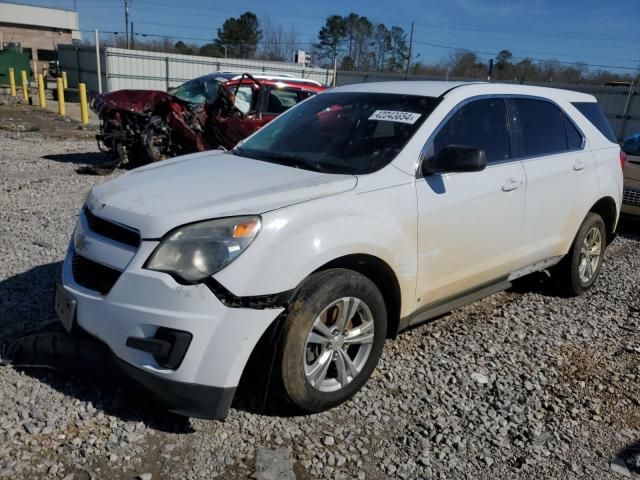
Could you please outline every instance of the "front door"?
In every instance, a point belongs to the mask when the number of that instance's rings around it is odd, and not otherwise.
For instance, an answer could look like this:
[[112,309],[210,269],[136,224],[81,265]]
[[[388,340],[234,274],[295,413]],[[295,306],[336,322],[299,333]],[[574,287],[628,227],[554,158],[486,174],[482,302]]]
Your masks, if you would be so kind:
[[465,104],[447,119],[428,147],[427,155],[435,155],[443,148],[450,145],[467,146],[485,150],[489,165],[481,172],[437,174],[417,179],[418,223],[418,257],[417,308],[460,294],[502,278],[521,266],[518,251],[521,241],[526,184],[522,162],[513,159],[505,102],[502,98],[482,98]]

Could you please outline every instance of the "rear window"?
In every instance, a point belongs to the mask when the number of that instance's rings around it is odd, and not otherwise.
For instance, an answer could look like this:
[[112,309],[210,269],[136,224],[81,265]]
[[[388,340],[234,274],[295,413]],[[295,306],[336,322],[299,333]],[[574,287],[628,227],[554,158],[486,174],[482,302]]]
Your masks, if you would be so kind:
[[574,102],[573,105],[609,140],[612,142],[617,143],[615,135],[608,121],[597,103],[593,102]]

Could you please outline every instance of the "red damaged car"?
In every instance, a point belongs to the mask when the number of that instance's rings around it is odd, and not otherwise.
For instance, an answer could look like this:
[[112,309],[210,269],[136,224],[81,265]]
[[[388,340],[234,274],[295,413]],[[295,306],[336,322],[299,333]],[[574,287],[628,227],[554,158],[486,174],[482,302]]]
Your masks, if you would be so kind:
[[196,78],[166,92],[145,90],[122,90],[98,95],[91,101],[91,107],[99,116],[101,121],[100,132],[96,137],[100,148],[109,152],[118,159],[117,164],[128,164],[136,166],[183,154],[219,148],[229,149],[290,107],[327,88],[315,81],[290,77],[266,77],[219,72]]

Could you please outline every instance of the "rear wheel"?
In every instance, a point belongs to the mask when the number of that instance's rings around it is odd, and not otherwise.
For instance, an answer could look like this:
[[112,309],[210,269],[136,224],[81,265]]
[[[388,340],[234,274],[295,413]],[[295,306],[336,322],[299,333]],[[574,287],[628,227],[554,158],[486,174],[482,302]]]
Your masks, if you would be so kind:
[[592,212],[587,215],[576,236],[569,252],[558,265],[553,272],[554,283],[559,291],[564,294],[576,296],[582,294],[595,283],[601,268],[606,246],[606,229],[602,218],[597,214]]
[[297,407],[308,412],[318,412],[335,406],[349,399],[363,386],[377,365],[386,336],[386,308],[381,293],[369,279],[356,272],[343,269],[331,269],[311,276],[305,283],[292,303],[291,311],[285,320],[284,333],[278,350],[282,384],[285,394]]

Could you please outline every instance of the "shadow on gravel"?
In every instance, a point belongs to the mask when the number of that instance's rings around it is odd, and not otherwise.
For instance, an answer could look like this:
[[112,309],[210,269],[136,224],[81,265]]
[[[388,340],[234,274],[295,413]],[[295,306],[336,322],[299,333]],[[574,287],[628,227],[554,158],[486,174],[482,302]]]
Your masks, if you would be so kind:
[[102,152],[84,152],[82,153],[52,154],[43,156],[42,158],[59,162],[87,165],[98,165],[110,160],[109,154]]
[[8,343],[26,332],[38,329],[55,318],[53,307],[53,295],[55,280],[59,277],[62,267],[62,262],[55,262],[35,267],[25,272],[18,274],[0,282],[0,345]]
[[624,237],[633,239],[640,240],[640,218],[633,217],[629,216],[622,216],[620,219],[619,224],[617,229],[619,234]]
[[126,421],[141,421],[150,428],[173,433],[189,433],[193,431],[188,418],[172,414],[155,405],[150,397],[119,370],[113,361],[109,350],[86,335],[70,335],[63,331],[60,323],[52,321],[55,317],[53,306],[53,287],[61,269],[61,261],[39,266],[0,282],[0,351],[4,360],[8,359],[15,369],[50,386],[68,396],[86,402],[90,401],[97,409]]
[[513,281],[512,287],[507,291],[521,294],[530,293],[539,293],[543,295],[557,297],[561,295],[555,290],[548,274],[544,272],[536,272]]
[[640,440],[627,446],[618,453],[616,456],[624,460],[629,471],[633,473],[640,474]]

